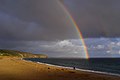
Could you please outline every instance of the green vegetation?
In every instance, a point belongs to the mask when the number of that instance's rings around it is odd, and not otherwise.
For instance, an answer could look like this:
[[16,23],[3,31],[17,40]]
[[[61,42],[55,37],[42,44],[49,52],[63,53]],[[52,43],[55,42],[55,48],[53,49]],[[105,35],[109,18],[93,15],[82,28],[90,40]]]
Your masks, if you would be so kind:
[[15,57],[28,58],[47,58],[47,56],[43,54],[34,54],[26,52],[17,51],[13,50],[2,50],[4,49],[0,50],[0,56],[6,56]]

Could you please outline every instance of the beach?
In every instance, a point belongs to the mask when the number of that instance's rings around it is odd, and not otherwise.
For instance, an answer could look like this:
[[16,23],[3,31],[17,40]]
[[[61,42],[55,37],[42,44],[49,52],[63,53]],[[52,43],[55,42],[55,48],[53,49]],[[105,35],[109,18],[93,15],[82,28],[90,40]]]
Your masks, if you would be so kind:
[[83,71],[81,71],[65,68],[55,66],[51,66],[46,64],[40,64],[28,61],[23,60],[19,58],[4,57],[0,57],[0,80],[120,80],[120,77],[116,76],[107,75],[103,74],[89,72]]

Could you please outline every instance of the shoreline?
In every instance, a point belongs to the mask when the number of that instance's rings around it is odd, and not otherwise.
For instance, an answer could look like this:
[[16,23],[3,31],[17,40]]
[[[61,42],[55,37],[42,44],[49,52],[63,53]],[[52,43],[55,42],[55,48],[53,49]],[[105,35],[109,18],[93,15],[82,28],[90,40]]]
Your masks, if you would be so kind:
[[96,73],[83,71],[79,70],[74,70],[73,68],[69,67],[58,66],[54,65],[48,64],[37,62],[36,62],[25,60],[21,58],[16,58],[2,57],[0,60],[0,80],[119,80],[120,78],[120,77],[116,76],[105,75]]
[[[120,74],[118,74],[106,72],[97,71],[84,69],[76,68],[75,67],[75,72],[76,70],[79,71],[87,72],[91,73],[95,73],[103,75],[114,76],[120,77]],[[37,62],[29,60],[24,60],[26,61],[32,62],[40,64],[44,64],[45,65],[57,67],[62,68],[74,70],[73,67],[68,67],[57,65],[46,63],[41,62]],[[23,60],[25,59],[21,59]]]

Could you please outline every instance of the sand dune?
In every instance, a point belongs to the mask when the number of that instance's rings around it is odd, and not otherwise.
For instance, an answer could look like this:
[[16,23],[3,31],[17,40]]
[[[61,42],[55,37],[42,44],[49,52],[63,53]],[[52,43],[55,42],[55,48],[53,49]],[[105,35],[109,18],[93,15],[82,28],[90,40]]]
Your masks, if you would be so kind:
[[80,71],[77,71],[69,69],[63,68],[52,66],[51,66],[44,64],[40,64],[27,61],[22,60],[18,58],[7,58],[9,57],[2,58],[1,56],[0,61],[0,80],[120,80],[120,77],[105,75],[92,73]]

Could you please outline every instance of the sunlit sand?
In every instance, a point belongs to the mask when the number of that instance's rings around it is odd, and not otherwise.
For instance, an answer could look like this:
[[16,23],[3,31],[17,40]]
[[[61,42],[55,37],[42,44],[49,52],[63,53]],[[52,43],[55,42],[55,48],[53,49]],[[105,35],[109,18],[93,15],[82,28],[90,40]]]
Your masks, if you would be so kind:
[[16,58],[0,57],[0,80],[119,80],[120,78],[120,77],[111,76],[99,74],[91,73],[87,72],[77,71],[71,69],[63,68],[52,66],[51,66],[44,64],[40,64],[32,62],[22,60],[18,58]]

